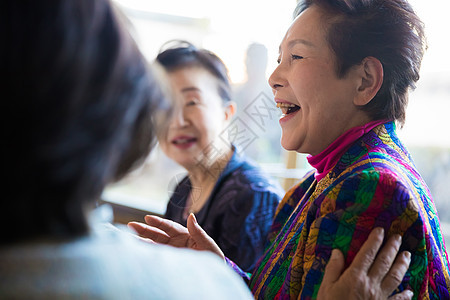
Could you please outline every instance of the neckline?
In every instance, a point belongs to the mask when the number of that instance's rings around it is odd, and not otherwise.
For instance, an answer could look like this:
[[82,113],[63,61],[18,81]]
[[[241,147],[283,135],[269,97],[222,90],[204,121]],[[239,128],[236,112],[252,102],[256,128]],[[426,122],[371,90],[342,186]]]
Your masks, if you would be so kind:
[[[225,167],[219,175],[216,181],[213,186],[211,191],[207,199],[203,205],[195,214],[196,218],[199,223],[203,222],[204,218],[206,217],[208,208],[211,204],[211,200],[215,194],[218,187],[224,179],[227,176],[236,169],[242,165],[244,161],[242,157],[243,154],[239,151],[235,145],[231,144],[232,150],[233,151],[231,156],[227,162]],[[185,218],[186,205],[188,201],[189,193],[192,188],[192,183],[187,175],[185,178],[188,188],[188,192],[184,200],[184,207],[181,211],[182,220],[186,221],[188,217]],[[188,212],[187,216],[189,215],[189,209]]]
[[348,149],[351,145],[364,135],[370,131],[374,128],[382,124],[389,122],[388,120],[375,120],[367,123],[361,126],[357,126],[350,129],[345,132],[335,140],[325,149],[320,153],[316,155],[308,155],[307,159],[309,163],[316,171],[314,175],[317,181],[319,181],[325,177],[333,168],[342,156]]

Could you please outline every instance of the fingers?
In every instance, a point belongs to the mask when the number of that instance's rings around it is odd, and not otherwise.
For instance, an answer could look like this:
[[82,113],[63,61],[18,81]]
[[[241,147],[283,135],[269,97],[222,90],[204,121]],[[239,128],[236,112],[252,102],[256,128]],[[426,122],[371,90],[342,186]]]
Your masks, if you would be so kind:
[[192,240],[195,244],[194,248],[201,250],[206,250],[211,251],[217,254],[223,259],[225,259],[224,255],[220,248],[215,242],[201,227],[197,222],[195,215],[191,213],[188,217],[187,222],[187,226],[189,233],[191,236]]
[[157,228],[138,222],[130,222],[127,224],[129,228],[133,230],[141,237],[147,239],[149,239],[157,243],[167,244],[170,239],[170,236],[165,233]]
[[150,239],[149,238],[145,238],[135,235],[135,237],[139,240],[149,244],[157,244],[157,243]]
[[368,273],[369,277],[371,277],[376,282],[381,283],[383,279],[391,268],[393,262],[396,257],[401,244],[401,235],[395,234],[388,240],[382,249],[381,249]]
[[406,290],[401,293],[388,298],[388,300],[409,300],[413,298],[414,294],[413,292],[409,290]]
[[[384,278],[381,284],[381,289],[393,292],[399,285],[402,281],[405,274],[408,269],[411,259],[411,255],[408,251],[404,251],[398,255],[394,263],[388,273]],[[403,297],[398,299],[404,299]]]
[[373,229],[359,251],[353,260],[352,267],[356,270],[362,271],[365,275],[372,265],[379,249],[382,244],[384,236],[384,228],[378,227]]
[[330,259],[327,265],[326,266],[324,275],[321,286],[321,289],[323,285],[324,286],[326,290],[326,286],[330,285],[338,280],[344,268],[344,257],[341,251],[335,248],[332,252]]
[[166,233],[167,235],[171,237],[184,234],[187,234],[188,232],[186,228],[180,224],[167,219],[162,218],[154,215],[146,215],[144,218],[146,223],[150,226],[153,227],[157,228],[162,231]]
[[139,222],[129,222],[128,224],[127,222],[127,227],[131,229],[135,232],[140,236],[146,237],[147,226],[144,226],[146,225]]
[[205,241],[205,242],[209,241],[208,238],[209,237],[207,233],[203,230],[199,224],[198,224],[194,214],[191,213],[188,217],[187,222],[187,227],[190,234],[196,241]]
[[[362,299],[370,298],[379,299],[386,299],[401,283],[410,263],[410,253],[406,251],[397,256],[401,243],[401,235],[395,235],[391,237],[379,252],[384,236],[384,230],[381,228],[375,228],[370,234],[367,240],[362,246],[352,263],[347,270],[342,273],[344,266],[344,258],[341,252],[335,249],[332,254],[326,267],[324,277],[318,293],[318,298],[326,299],[328,297],[338,299],[351,297],[350,294],[362,296]],[[408,291],[407,290],[388,299],[395,300],[412,299],[412,292]]]

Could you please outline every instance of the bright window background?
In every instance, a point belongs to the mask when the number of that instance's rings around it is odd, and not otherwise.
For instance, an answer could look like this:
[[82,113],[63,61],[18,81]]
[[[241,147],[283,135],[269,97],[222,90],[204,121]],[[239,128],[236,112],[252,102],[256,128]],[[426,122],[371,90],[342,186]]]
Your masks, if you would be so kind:
[[[266,71],[267,78],[276,65],[279,44],[292,19],[292,12],[295,6],[296,0],[230,0],[226,1],[196,0],[185,1],[181,0],[115,0],[132,22],[134,36],[143,52],[150,61],[154,59],[161,45],[171,39],[185,39],[200,47],[211,50],[224,60],[229,69],[231,79],[234,85],[238,86],[246,81],[245,57],[246,49],[250,43],[257,42],[266,46],[268,51],[268,65]],[[450,154],[450,40],[449,36],[450,22],[448,15],[450,8],[450,2],[446,0],[409,0],[425,24],[429,47],[422,64],[421,76],[416,89],[410,96],[406,124],[398,133],[411,152],[418,168],[428,184],[434,197],[448,243],[450,231]],[[169,160],[156,148],[152,153],[144,166],[117,184],[110,186],[104,194],[108,200],[129,205],[146,210],[163,213],[172,187],[184,174],[183,170]],[[286,152],[282,149],[276,159],[259,156],[258,161],[275,176],[283,179]],[[297,176],[303,174],[304,169],[309,168],[303,156],[299,155]],[[265,152],[267,148],[280,146],[261,143],[261,153]],[[264,134],[259,134],[259,141],[264,141]],[[280,125],[275,121],[274,128]]]

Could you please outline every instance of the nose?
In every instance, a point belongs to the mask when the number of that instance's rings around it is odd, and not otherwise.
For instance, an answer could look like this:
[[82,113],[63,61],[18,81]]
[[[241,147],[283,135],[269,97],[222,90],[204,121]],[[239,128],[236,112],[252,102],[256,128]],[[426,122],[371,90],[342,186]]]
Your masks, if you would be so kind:
[[269,84],[274,91],[274,92],[280,88],[283,87],[287,86],[287,83],[283,75],[282,65],[280,63],[275,69],[271,75],[270,74],[269,81],[268,79]]
[[184,109],[180,107],[178,108],[176,108],[171,122],[171,127],[174,128],[182,128],[187,126],[188,125],[188,121],[185,115]]

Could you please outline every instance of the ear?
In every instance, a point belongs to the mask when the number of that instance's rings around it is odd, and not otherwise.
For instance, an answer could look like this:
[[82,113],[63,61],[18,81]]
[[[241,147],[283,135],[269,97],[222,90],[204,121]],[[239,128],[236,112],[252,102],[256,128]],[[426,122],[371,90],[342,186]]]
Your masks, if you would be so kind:
[[369,103],[375,96],[381,87],[383,80],[383,67],[381,63],[377,58],[369,56],[369,57],[364,58],[358,68],[358,74],[359,78],[358,83],[356,96],[354,100],[354,104],[358,106],[363,106]]
[[230,121],[234,115],[236,111],[236,103],[232,101],[229,101],[224,107],[225,117],[225,121]]

